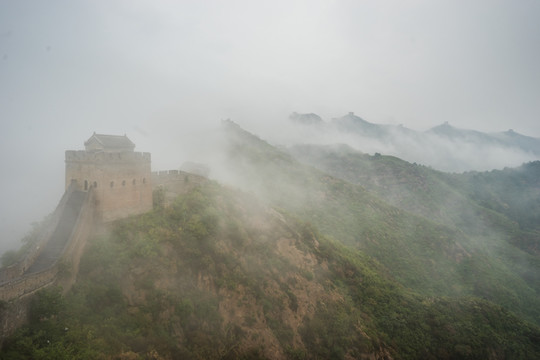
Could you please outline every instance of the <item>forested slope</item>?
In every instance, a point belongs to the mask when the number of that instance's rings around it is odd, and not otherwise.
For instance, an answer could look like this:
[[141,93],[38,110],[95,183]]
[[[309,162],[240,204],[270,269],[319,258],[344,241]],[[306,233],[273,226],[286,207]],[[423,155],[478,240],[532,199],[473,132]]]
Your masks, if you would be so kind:
[[508,358],[533,358],[540,355],[540,330],[500,307],[479,299],[424,296],[409,290],[394,281],[375,260],[325,237],[313,226],[265,206],[252,197],[237,191],[227,190],[214,183],[207,183],[177,198],[170,208],[157,207],[153,212],[114,223],[108,234],[93,240],[82,259],[80,276],[72,291],[63,298],[53,289],[40,293],[34,301],[31,324],[18,332],[4,347],[1,357],[7,359],[27,358],[84,359],[102,358],[209,359],[266,358],[270,359],[363,358],[393,359]]
[[[518,246],[514,240],[524,233],[534,233],[534,229],[519,223],[510,215],[482,203],[467,177],[452,176],[381,155],[371,157],[337,149],[299,149],[290,155],[243,130],[234,123],[224,123],[219,160],[225,185],[212,181],[174,185],[180,195],[173,199],[168,188],[156,189],[154,211],[116,222],[101,231],[102,235],[90,241],[81,262],[77,282],[64,297],[54,288],[37,294],[32,307],[30,324],[5,343],[0,358],[87,359],[103,358],[206,359],[346,359],[357,358],[388,359],[529,359],[540,357],[540,342],[537,255]],[[489,193],[498,192],[494,184]]]

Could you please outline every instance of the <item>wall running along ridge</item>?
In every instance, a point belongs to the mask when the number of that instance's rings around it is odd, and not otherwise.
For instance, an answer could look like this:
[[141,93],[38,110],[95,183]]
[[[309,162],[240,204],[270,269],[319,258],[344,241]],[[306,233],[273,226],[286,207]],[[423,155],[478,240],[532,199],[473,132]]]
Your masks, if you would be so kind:
[[91,187],[95,189],[97,214],[104,223],[129,216],[143,213],[152,209],[151,157],[150,153],[132,152],[102,152],[74,151],[68,150],[66,154],[66,173],[65,183],[66,189],[75,181],[77,188],[84,191]]
[[[44,241],[40,238],[40,251],[31,251],[34,262],[28,267],[26,258],[19,264],[14,265],[20,270],[25,268],[24,272],[16,278],[12,278],[13,271],[6,269],[10,274],[1,276],[5,280],[0,283],[0,300],[2,305],[0,309],[0,343],[28,320],[28,307],[31,296],[36,292],[58,282],[59,271],[70,269],[61,283],[66,291],[72,285],[78,272],[79,260],[87,240],[92,235],[95,228],[95,197],[92,187],[86,192],[81,192],[73,186],[68,189],[62,198],[53,215],[57,219],[48,226],[43,236],[47,235],[50,237]],[[71,207],[70,203],[77,203],[75,208]],[[73,217],[74,210],[78,215]],[[70,201],[76,197],[78,201]]]
[[[37,240],[20,261],[0,271],[0,343],[16,329],[27,321],[31,296],[39,290],[54,284],[61,285],[66,292],[75,281],[78,271],[80,258],[86,243],[102,222],[108,222],[149,211],[153,208],[152,190],[151,153],[133,152],[134,143],[127,149],[121,148],[89,149],[76,151],[68,150],[65,154],[65,192],[57,207],[38,236]],[[94,134],[92,138],[112,138],[119,140],[115,136]]]

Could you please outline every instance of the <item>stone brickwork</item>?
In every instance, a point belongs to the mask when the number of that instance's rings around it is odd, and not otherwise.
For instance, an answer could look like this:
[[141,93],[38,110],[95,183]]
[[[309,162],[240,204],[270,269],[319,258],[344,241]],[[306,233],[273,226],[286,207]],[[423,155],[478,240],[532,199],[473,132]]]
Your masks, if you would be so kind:
[[[185,193],[209,180],[202,176],[177,170],[150,172],[150,155],[143,153],[108,153],[80,151],[67,151],[66,156],[66,183],[69,184],[58,206],[48,227],[40,237],[39,244],[20,262],[12,268],[4,269],[6,273],[2,275],[0,270],[0,348],[4,339],[27,321],[29,305],[33,294],[42,289],[54,284],[62,286],[65,292],[75,282],[81,257],[87,240],[98,230],[101,218],[109,219],[146,211],[152,209],[152,187],[164,190],[165,196],[165,205],[169,205],[179,194]],[[70,197],[75,192],[81,194],[82,190],[85,194],[78,216],[73,220],[72,229],[59,257],[52,260],[50,264],[36,272],[28,270],[31,264],[52,240],[55,228],[61,224],[61,214],[66,210]],[[107,197],[112,197],[116,205],[137,203],[131,197],[130,192],[144,192],[147,197],[144,207],[134,204],[135,212],[131,206],[125,211],[111,212],[114,207],[107,205]],[[111,181],[120,182],[120,189],[100,190],[102,183],[106,184]],[[59,276],[60,268],[68,263],[69,273]],[[122,180],[126,178],[126,184],[122,186]],[[89,186],[85,193],[85,185]],[[107,206],[103,207],[104,201]],[[134,187],[129,189],[128,185]]]
[[155,189],[162,189],[164,192],[164,205],[167,206],[171,204],[178,195],[186,193],[195,187],[208,180],[206,177],[178,170],[168,170],[164,171],[157,171],[152,173],[152,182]]
[[[3,339],[27,321],[29,300],[35,292],[53,284],[60,284],[66,291],[74,282],[78,272],[79,262],[87,240],[95,232],[98,223],[111,221],[149,211],[153,208],[152,189],[151,154],[132,151],[135,145],[125,136],[104,135],[94,134],[85,144],[86,150],[65,152],[65,185],[66,191],[46,228],[40,236],[37,242],[21,261],[0,271],[0,347]],[[70,269],[69,274],[58,275],[61,268],[66,269],[66,263]]]
[[[77,217],[72,225],[72,229],[59,257],[55,259],[47,266],[38,272],[26,273],[14,278],[9,279],[0,283],[0,299],[2,306],[0,306],[0,347],[4,339],[27,321],[28,313],[28,307],[31,298],[34,293],[53,284],[61,284],[66,291],[74,283],[78,270],[79,260],[87,240],[94,233],[96,224],[95,211],[95,196],[91,188],[85,195]],[[70,187],[66,192],[54,213],[61,213],[65,211],[67,200],[74,191],[74,187]],[[58,277],[60,264],[71,264],[70,274],[59,281]],[[48,238],[44,245],[38,247],[44,247],[53,240]],[[54,226],[61,226],[57,221]]]
[[[50,265],[37,272],[20,274],[19,276],[12,278],[7,278],[0,282],[0,301],[8,301],[22,297],[48,285],[54,282],[56,275],[58,271],[57,266],[60,260],[70,263],[72,266],[72,274],[77,275],[79,259],[87,239],[92,234],[95,229],[95,198],[90,190],[85,198],[78,216],[74,223],[68,239],[63,247],[59,258],[53,260]],[[65,202],[61,201],[56,211],[60,213],[64,211]],[[51,239],[47,239],[47,243],[38,247],[44,248]],[[70,194],[72,192],[68,192],[62,200]],[[63,284],[69,287],[70,283]]]
[[[41,253],[54,231],[57,225],[71,189],[68,189],[64,194],[52,215],[47,221],[45,227],[41,230],[35,243],[28,251],[21,260],[18,261],[14,264],[0,270],[0,284],[16,279],[24,274],[25,271],[33,264],[35,260]],[[2,299],[2,295],[0,292],[0,299]]]
[[66,189],[73,181],[80,190],[87,190],[92,186],[96,197],[96,210],[103,221],[107,222],[128,216],[143,213],[152,209],[151,158],[150,153],[130,152],[92,152],[84,150],[80,151],[66,151]]

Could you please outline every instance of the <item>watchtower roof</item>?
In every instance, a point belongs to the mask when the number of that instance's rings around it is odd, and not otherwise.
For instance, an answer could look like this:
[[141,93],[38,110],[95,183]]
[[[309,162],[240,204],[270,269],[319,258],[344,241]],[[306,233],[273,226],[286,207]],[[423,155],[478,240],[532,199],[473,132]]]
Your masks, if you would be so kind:
[[98,134],[94,133],[84,144],[87,151],[101,151],[112,152],[133,151],[136,145],[125,135],[114,135]]

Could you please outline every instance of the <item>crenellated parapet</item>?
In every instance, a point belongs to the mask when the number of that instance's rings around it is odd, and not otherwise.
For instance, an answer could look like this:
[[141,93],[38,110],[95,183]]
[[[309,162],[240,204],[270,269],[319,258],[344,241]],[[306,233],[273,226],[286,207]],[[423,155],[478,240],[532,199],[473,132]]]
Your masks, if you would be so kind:
[[[150,211],[153,205],[152,198],[151,154],[147,152],[133,152],[135,145],[125,136],[94,134],[85,144],[86,150],[69,150],[65,152],[65,193],[47,225],[43,230],[35,244],[20,261],[10,267],[0,270],[0,336],[0,346],[5,338],[26,321],[28,309],[29,300],[35,292],[52,284],[60,284],[65,289],[70,287],[75,280],[79,263],[86,241],[96,231],[96,224],[110,221]],[[68,275],[63,270],[67,263],[71,269]]]
[[[47,220],[44,227],[40,231],[34,244],[20,260],[9,266],[0,270],[0,286],[5,283],[21,277],[34,262],[36,258],[40,255],[53,233],[58,224],[62,212],[68,197],[71,192],[76,190],[71,186],[64,194],[55,210]],[[0,300],[2,300],[2,294],[0,294]]]
[[178,195],[187,193],[192,189],[199,186],[208,180],[208,178],[195,174],[179,170],[165,170],[163,171],[158,171],[152,172],[152,183],[154,189],[160,189],[163,193],[164,196],[163,201],[164,201],[163,205],[168,206],[173,203]]
[[102,164],[134,162],[149,163],[151,162],[151,154],[148,152],[92,152],[84,150],[67,150],[65,153],[65,161],[70,162],[93,163],[97,164],[102,163]]
[[95,134],[85,143],[87,150],[69,150],[65,152],[66,175],[65,182],[66,190],[73,182],[79,190],[87,191],[92,187],[96,195],[98,216],[104,221],[108,222],[128,216],[143,213],[152,209],[151,158],[151,154],[147,152],[132,152],[134,145],[126,136],[105,135]]
[[[10,335],[19,327],[27,321],[29,306],[33,294],[42,289],[54,284],[60,285],[67,290],[74,282],[78,271],[79,261],[87,239],[95,232],[95,195],[91,189],[87,192],[70,189],[64,196],[55,211],[59,219],[51,224],[53,232],[44,231],[43,236],[47,237],[46,241],[34,247],[39,250],[36,255],[29,254],[26,258],[33,257],[33,263],[24,265],[22,269],[23,273],[15,277],[11,277],[0,282],[0,301],[3,305],[0,309],[0,348],[4,339]],[[61,271],[66,264],[70,264],[69,274]]]
[[188,174],[178,170],[162,170],[158,171],[153,171],[152,173],[152,177],[159,178],[177,178],[179,175],[184,174]]
[[196,174],[180,170],[162,170],[152,172],[152,183],[154,187],[158,187],[169,183],[190,182],[200,183],[208,179],[206,177]]

